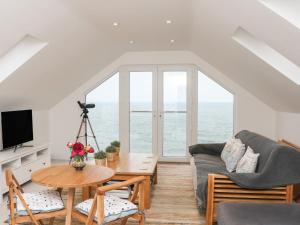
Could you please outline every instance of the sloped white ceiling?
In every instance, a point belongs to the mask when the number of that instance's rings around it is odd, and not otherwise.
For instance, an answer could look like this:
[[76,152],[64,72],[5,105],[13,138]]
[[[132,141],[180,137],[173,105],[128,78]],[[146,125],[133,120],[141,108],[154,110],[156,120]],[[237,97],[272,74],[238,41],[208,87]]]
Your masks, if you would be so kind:
[[[23,0],[0,0],[0,56],[13,46],[27,33],[49,44],[10,76],[0,83],[0,107],[29,107],[39,109],[48,109],[65,97],[81,83],[85,81],[95,74],[106,65],[124,53],[130,51],[169,50],[189,50],[195,53],[270,106],[280,111],[300,112],[300,105],[297,100],[300,95],[300,87],[289,80],[272,67],[244,48],[231,38],[236,28],[241,27],[269,45],[298,66],[300,65],[300,48],[298,43],[300,39],[300,33],[298,29],[257,0],[230,0],[226,1],[212,0],[114,0],[107,1],[103,0]],[[168,19],[173,21],[172,25],[164,23]],[[117,21],[120,25],[116,27],[111,25]],[[171,44],[170,39],[175,39],[175,43]],[[128,44],[132,39],[136,43]]]

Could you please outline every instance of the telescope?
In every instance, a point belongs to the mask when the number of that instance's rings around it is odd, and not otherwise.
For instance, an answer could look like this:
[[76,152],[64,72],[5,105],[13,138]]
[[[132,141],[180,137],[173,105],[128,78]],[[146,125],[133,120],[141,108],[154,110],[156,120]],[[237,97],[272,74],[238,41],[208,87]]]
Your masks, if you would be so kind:
[[76,102],[79,104],[79,105],[81,109],[95,108],[95,104],[90,104],[82,103],[79,101]]

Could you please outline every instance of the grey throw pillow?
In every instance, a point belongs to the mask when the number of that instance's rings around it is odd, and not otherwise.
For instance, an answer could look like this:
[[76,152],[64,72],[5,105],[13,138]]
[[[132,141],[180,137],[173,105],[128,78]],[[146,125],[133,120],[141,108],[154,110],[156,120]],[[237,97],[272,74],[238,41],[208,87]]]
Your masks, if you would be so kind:
[[241,141],[240,139],[232,138],[229,140],[228,140],[222,151],[221,155],[221,159],[225,162],[226,168],[229,172],[233,172],[236,168],[238,163],[243,156],[245,152],[245,146]]
[[254,153],[253,149],[252,149],[248,146],[247,150],[245,154],[238,163],[236,170],[237,173],[254,173],[256,169],[258,160],[260,154],[258,153]]

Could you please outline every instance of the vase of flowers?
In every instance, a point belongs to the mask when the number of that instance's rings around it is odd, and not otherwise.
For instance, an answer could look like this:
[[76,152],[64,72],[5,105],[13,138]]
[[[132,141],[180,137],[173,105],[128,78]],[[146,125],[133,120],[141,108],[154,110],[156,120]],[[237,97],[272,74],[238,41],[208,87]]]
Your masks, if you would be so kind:
[[103,151],[99,151],[95,153],[94,156],[95,160],[95,164],[101,166],[106,166],[106,153]]
[[119,156],[120,152],[120,142],[116,140],[112,142],[111,141],[111,146],[114,146],[116,150],[116,155]]
[[74,144],[69,142],[67,145],[71,152],[71,164],[75,169],[79,171],[84,169],[83,168],[86,166],[85,159],[87,158],[87,154],[90,153],[94,153],[94,149],[89,145],[85,146],[81,143],[79,142],[74,143]]
[[116,160],[116,148],[113,146],[109,146],[106,148],[106,152],[107,160],[108,162],[112,162]]

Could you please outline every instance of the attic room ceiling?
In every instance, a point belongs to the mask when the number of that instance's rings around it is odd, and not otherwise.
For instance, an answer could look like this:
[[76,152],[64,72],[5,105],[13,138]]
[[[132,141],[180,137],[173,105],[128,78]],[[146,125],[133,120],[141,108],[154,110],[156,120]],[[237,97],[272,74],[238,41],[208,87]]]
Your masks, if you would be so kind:
[[[83,82],[89,79],[108,64],[123,54],[130,51],[145,51],[188,50],[195,53],[261,100],[276,110],[281,111],[300,112],[300,105],[297,100],[300,95],[300,86],[295,84],[274,68],[235,41],[232,37],[238,26],[267,44],[296,65],[300,67],[300,47],[298,43],[300,39],[300,33],[297,27],[268,7],[262,1],[270,3],[277,0],[230,0],[226,1],[210,0],[114,0],[107,1],[101,0],[46,0],[42,1],[30,0],[21,1],[15,0],[0,0],[0,56],[3,55],[27,34],[31,35],[48,44],[21,67],[0,83],[0,107],[7,108],[14,106],[42,109],[49,109],[69,94]],[[165,23],[168,19],[172,23]],[[117,26],[112,25],[117,22]]]

